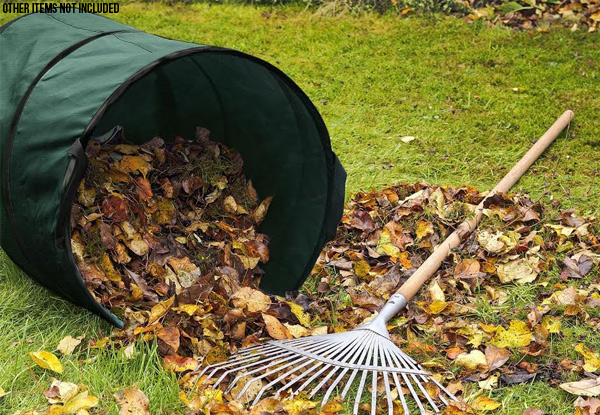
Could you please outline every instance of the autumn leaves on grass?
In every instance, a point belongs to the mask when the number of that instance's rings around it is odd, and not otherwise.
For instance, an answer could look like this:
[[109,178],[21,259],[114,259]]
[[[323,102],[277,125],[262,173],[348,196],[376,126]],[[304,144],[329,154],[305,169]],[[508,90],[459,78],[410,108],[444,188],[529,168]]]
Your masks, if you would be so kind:
[[[309,283],[301,293],[291,293],[285,298],[267,295],[255,289],[257,269],[246,267],[262,260],[252,241],[267,242],[240,225],[226,213],[219,222],[202,228],[210,205],[201,214],[195,213],[183,225],[199,224],[194,233],[203,243],[214,238],[224,247],[219,258],[227,262],[196,278],[191,286],[185,287],[190,269],[175,270],[168,260],[190,251],[188,239],[184,242],[176,224],[166,238],[167,250],[178,246],[177,255],[150,244],[146,257],[164,260],[141,261],[128,246],[136,233],[125,233],[122,222],[108,221],[118,244],[122,244],[131,261],[119,264],[117,248],[105,248],[101,237],[95,239],[101,250],[82,251],[99,272],[105,272],[100,261],[106,252],[116,271],[130,267],[136,278],[122,272],[120,281],[103,280],[105,285],[95,292],[108,304],[122,309],[129,326],[103,339],[92,339],[87,346],[101,348],[111,343],[127,352],[137,339],[156,340],[166,368],[180,374],[181,400],[194,413],[241,415],[254,413],[243,404],[253,396],[246,396],[243,402],[234,401],[235,394],[198,388],[198,380],[190,372],[199,362],[211,363],[221,361],[238,348],[274,338],[282,339],[350,330],[374,316],[386,299],[412,274],[445,236],[484,198],[473,187],[445,188],[423,184],[403,184],[377,191],[356,194],[348,204],[336,237],[322,252]],[[468,401],[449,405],[445,414],[472,414],[483,411],[501,411],[503,391],[517,384],[536,381],[573,395],[573,409],[577,415],[595,415],[598,408],[600,358],[595,334],[600,328],[599,239],[598,219],[579,217],[574,211],[549,212],[525,196],[495,195],[486,206],[483,224],[456,249],[408,309],[389,323],[392,340],[434,374],[452,392]],[[315,400],[297,397],[286,404],[266,397],[256,406],[260,411],[294,414],[322,413]],[[74,217],[79,232],[92,230],[103,218],[89,219],[93,212]],[[131,221],[140,216],[130,198],[128,220],[143,241],[152,240]],[[334,401],[327,407],[328,414],[345,414],[344,402]],[[252,216],[261,205],[245,206],[237,194],[232,197]],[[40,352],[35,357],[48,367],[57,363]],[[187,214],[177,218],[189,218],[191,212],[180,200],[173,202]],[[528,408],[525,415],[542,415],[544,408]],[[150,263],[157,262],[166,274],[153,272]],[[136,290],[134,284],[142,290],[141,299],[134,302]],[[573,326],[582,334],[579,339],[570,333]],[[151,189],[154,195],[161,195],[163,186]],[[230,234],[220,221],[238,230]],[[65,342],[64,348],[79,340],[72,338]],[[189,254],[190,264],[202,264]],[[222,193],[212,204],[226,199]]]

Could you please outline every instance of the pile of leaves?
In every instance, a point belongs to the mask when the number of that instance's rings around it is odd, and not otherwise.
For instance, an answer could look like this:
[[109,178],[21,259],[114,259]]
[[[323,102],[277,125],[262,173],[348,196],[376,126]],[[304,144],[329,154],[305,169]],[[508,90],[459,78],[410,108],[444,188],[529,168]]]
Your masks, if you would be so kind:
[[[179,371],[182,367],[193,368],[199,363],[192,357],[205,354],[224,338],[221,328],[223,318],[230,309],[230,301],[242,301],[244,290],[240,287],[256,287],[262,273],[259,264],[269,260],[268,238],[256,230],[266,214],[271,198],[266,198],[260,203],[251,181],[247,181],[242,171],[243,163],[240,154],[210,139],[208,130],[198,127],[196,140],[190,142],[178,137],[169,144],[157,137],[140,146],[125,143],[119,131],[107,142],[91,141],[87,147],[88,167],[80,186],[77,200],[72,207],[72,251],[85,282],[94,297],[126,322],[126,328],[119,335],[125,346],[140,335],[148,339],[158,338],[161,352]],[[240,340],[246,337],[246,322],[238,324],[231,318],[226,321],[228,336]]]
[[[499,409],[503,403],[495,399],[497,389],[536,381],[572,394],[575,415],[596,415],[600,406],[600,345],[593,335],[600,327],[600,224],[595,217],[581,217],[572,210],[558,211],[556,206],[547,209],[525,195],[496,195],[487,201],[483,222],[450,256],[404,312],[388,322],[392,340],[427,369],[463,401],[444,409],[446,414],[472,414]],[[374,317],[381,306],[485,196],[472,187],[442,187],[420,184],[400,184],[382,190],[355,194],[346,207],[336,238],[326,246],[301,292],[288,293],[286,298],[266,295],[239,277],[244,267],[229,265],[237,274],[226,268],[199,277],[188,287],[177,291],[177,284],[170,281],[167,295],[154,290],[159,302],[146,299],[130,302],[135,289],[127,290],[127,284],[137,284],[133,278],[113,283],[123,291],[113,300],[123,308],[128,326],[102,339],[90,340],[88,347],[121,347],[126,357],[137,339],[156,340],[166,368],[180,374],[180,397],[192,414],[260,415],[347,414],[351,403],[335,399],[319,409],[319,399],[300,395],[286,402],[264,397],[252,410],[245,406],[255,392],[244,395],[244,401],[234,401],[237,389],[229,393],[202,387],[193,370],[200,361],[206,364],[221,361],[238,348],[272,339],[282,339],[350,330]],[[56,357],[36,355],[31,358],[42,367],[58,372],[60,363]],[[544,415],[543,408],[528,408],[523,415]],[[231,241],[231,256],[240,255]],[[370,411],[370,402],[364,402],[360,409]],[[144,175],[130,172],[129,177],[140,178]],[[63,348],[82,339],[70,339]],[[590,336],[573,335],[573,329]],[[140,268],[132,271],[147,277]],[[155,304],[148,310],[141,303]],[[117,249],[109,250],[111,261]],[[92,263],[103,273],[101,263]],[[121,265],[113,259],[115,269]],[[384,398],[379,409],[386,406]]]
[[[487,393],[501,387],[531,381],[541,381],[581,397],[576,403],[581,409],[578,414],[593,415],[595,410],[584,408],[598,408],[600,389],[600,341],[589,338],[568,346],[577,353],[579,359],[571,359],[553,349],[562,337],[562,331],[570,325],[589,327],[589,334],[600,328],[600,229],[596,218],[581,218],[572,210],[562,211],[554,218],[538,203],[525,196],[511,195],[496,195],[486,201],[483,222],[450,256],[427,287],[409,304],[408,310],[389,322],[393,341],[430,370],[458,396],[462,396],[466,389]],[[355,195],[348,205],[336,238],[324,250],[314,271],[316,279],[313,292],[322,297],[311,305],[322,321],[335,321],[331,331],[350,330],[372,316],[459,223],[466,218],[484,196],[471,187],[449,188],[416,184],[395,186],[384,190]],[[484,394],[470,400],[474,410],[492,410],[502,405]],[[520,290],[530,292],[530,303],[517,308],[514,294]]]

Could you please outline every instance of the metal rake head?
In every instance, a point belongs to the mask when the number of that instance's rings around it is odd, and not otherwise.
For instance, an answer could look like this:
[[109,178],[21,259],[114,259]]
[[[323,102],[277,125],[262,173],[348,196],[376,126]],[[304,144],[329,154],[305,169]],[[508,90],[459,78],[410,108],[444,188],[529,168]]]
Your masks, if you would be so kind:
[[256,404],[268,389],[278,387],[274,395],[276,399],[283,395],[291,397],[305,390],[310,400],[321,391],[326,389],[320,405],[325,405],[334,391],[343,386],[340,397],[344,399],[351,390],[353,385],[358,384],[354,398],[353,414],[357,415],[365,386],[371,384],[371,414],[376,415],[378,388],[383,383],[390,415],[394,413],[392,390],[396,389],[404,414],[410,414],[410,400],[423,415],[431,411],[438,413],[441,405],[457,399],[415,361],[403,352],[387,337],[367,328],[359,328],[349,332],[270,342],[241,350],[226,361],[205,367],[198,376],[207,376],[200,382],[201,386],[207,379],[219,376],[213,385],[216,389],[227,377],[234,376],[225,392],[230,392],[240,380],[250,378],[234,398],[240,400],[255,383],[265,383],[254,398],[252,405]]

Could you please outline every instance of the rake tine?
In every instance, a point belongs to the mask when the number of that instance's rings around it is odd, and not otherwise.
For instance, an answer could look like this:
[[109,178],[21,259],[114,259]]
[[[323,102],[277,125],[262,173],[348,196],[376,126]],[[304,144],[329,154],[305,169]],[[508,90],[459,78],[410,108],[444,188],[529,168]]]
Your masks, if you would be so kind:
[[[322,400],[322,406],[326,404],[331,394],[337,385],[343,378],[350,369],[345,367],[332,384],[328,389]],[[355,352],[350,363],[351,365],[355,364],[361,354],[360,355],[361,350],[359,348],[360,344],[357,342],[357,347]],[[367,338],[365,340],[368,349],[375,335],[374,333],[369,333]]]
[[[378,373],[375,369],[372,373],[372,386],[371,409],[371,415],[376,415],[377,393],[377,381]],[[373,364],[376,365],[378,364],[380,339],[378,339],[374,352]]]
[[[344,399],[352,384],[358,372],[358,369],[354,369],[351,374],[342,392],[341,397],[343,399]],[[363,349],[363,351],[356,365],[360,365],[364,362],[368,362],[368,351],[372,348],[372,344],[375,339],[375,337],[373,337],[373,341],[371,342],[369,343],[369,347]]]
[[[458,401],[458,400],[455,395],[454,395],[450,392],[434,378],[432,376],[431,380],[435,385],[448,396],[451,400]],[[445,405],[448,405],[448,401],[444,398],[443,394],[440,393],[440,398]]]
[[[393,415],[393,402],[391,396],[391,392],[389,380],[387,372],[383,371],[384,386],[386,391],[386,395],[388,406],[388,411],[389,415]],[[387,344],[383,343],[379,343],[380,351],[381,366],[387,366],[386,357],[384,351]]]
[[[283,390],[287,389],[312,372],[324,363],[319,361],[309,369],[295,379],[291,382],[283,386],[283,388],[278,391],[276,395],[277,397]],[[351,346],[352,345],[345,344],[340,341],[334,349],[329,351],[331,357],[333,358],[338,352],[343,354],[344,348]],[[318,372],[301,385],[299,389],[293,393],[294,395],[298,394],[305,386],[311,383],[314,378],[318,376],[325,369],[320,369],[322,370]],[[332,366],[328,365],[326,366]]]
[[252,405],[256,405],[261,397],[265,391],[277,383],[294,373],[311,364],[313,362],[309,360],[301,365],[297,366],[286,372],[277,378],[261,388],[261,389],[253,401]]
[[421,383],[416,377],[415,375],[410,375],[414,378],[413,379],[427,400],[435,412],[439,412],[439,409],[429,394]]
[[[314,381],[317,377],[330,367],[332,366],[331,364],[327,364],[322,368],[318,371],[318,372],[314,374],[299,387],[294,393],[294,395],[296,395],[301,392],[304,388]],[[340,342],[340,345],[347,346],[352,346],[352,344],[345,344]],[[321,364],[315,366],[314,368],[324,363],[322,362],[318,362]],[[313,394],[311,394],[311,398],[313,396],[315,391],[313,389]],[[339,352],[341,353],[345,350],[343,349]],[[335,355],[330,356],[333,358],[334,356]]]
[[[286,361],[292,359],[296,357],[293,353],[287,352],[282,353],[264,360],[257,360],[242,366],[235,367],[224,372],[215,383],[213,387],[217,387],[225,377],[232,373],[239,372],[231,383],[234,384],[247,374],[251,374],[256,372],[262,370],[261,368],[251,371],[247,373],[242,373],[241,371],[248,368],[263,364],[268,361],[272,361],[278,359],[277,361],[268,365],[267,367],[271,367],[281,360]],[[227,390],[227,391],[231,389],[231,385]]]
[[[415,374],[410,375],[417,386],[423,394],[432,408],[438,413],[439,409],[428,393],[423,386]],[[399,358],[405,361],[411,367],[415,369],[420,369],[419,365],[411,358],[399,349],[397,349],[397,354]],[[425,375],[420,375],[422,381],[429,382],[429,378],[424,376]]]
[[[347,362],[347,359],[351,359],[357,352],[357,350],[361,347],[362,343],[359,341],[351,343],[352,347],[348,349],[344,355],[340,359],[341,362]],[[324,378],[313,390],[308,398],[312,398],[338,370],[338,367],[334,367]],[[321,405],[322,407],[327,401],[323,398]]]
[[[304,356],[300,356],[297,360],[293,361],[275,369],[267,372],[247,382],[243,389],[238,395],[237,399],[240,399],[252,383],[253,383],[279,371],[310,358]],[[287,357],[286,359],[272,363],[268,366],[256,369],[245,374],[241,377],[248,376],[289,360],[291,360]],[[325,351],[336,346],[335,342],[333,345],[327,344],[320,348],[316,347],[315,351]],[[231,385],[228,389],[228,391],[231,390]]]
[[[243,396],[250,386],[252,384],[279,371],[286,369],[291,366],[300,362],[307,359],[306,357],[302,356],[296,360],[286,364],[280,367],[278,367],[265,373],[253,378],[245,384],[243,389],[239,393],[236,398],[237,401]],[[261,368],[247,374],[248,375],[255,373],[266,368]],[[232,388],[228,388],[228,392],[229,390]]]
[[[396,388],[398,391],[403,409],[406,415],[409,415],[410,411],[409,411],[401,384],[397,373],[393,372],[392,374],[393,376]],[[385,352],[389,362],[393,365],[392,360],[390,356],[390,351],[386,348]]]
[[270,356],[275,353],[276,353],[282,349],[275,346],[271,346],[267,348],[268,352],[263,354],[258,353],[238,359],[238,354],[234,355],[229,359],[227,361],[212,365],[207,366],[198,376],[200,377],[207,371],[212,368],[214,370],[204,379],[203,379],[199,386],[203,384],[206,379],[213,377],[216,372],[223,369],[252,361],[253,360],[260,359],[265,356]]
[[[250,372],[246,373],[241,373],[237,375],[232,384],[235,384],[240,378],[257,372],[294,358],[298,355],[290,351],[283,349],[279,348],[276,352],[270,354],[276,354],[266,359],[258,360],[240,367],[236,367],[225,372],[214,385],[216,387],[229,373],[240,371],[247,368],[268,362],[274,362],[266,366]],[[306,348],[310,350],[317,347],[313,342],[308,342],[312,348]],[[336,344],[330,341],[321,344]],[[231,386],[227,389],[227,390],[231,390]],[[256,356],[261,357],[261,354]]]
[[[358,412],[360,401],[364,387],[364,386],[368,372],[363,370],[362,374],[354,404],[353,415],[358,415]],[[376,363],[371,360],[371,355],[369,354],[366,361],[369,362]],[[373,350],[369,350],[370,353]]]
[[[322,362],[317,362],[311,367],[295,378],[281,387],[276,393],[274,396],[275,399],[278,399],[281,393],[288,389],[289,389],[295,384],[302,380],[303,378],[307,376],[324,363]],[[292,395],[295,395],[299,392],[293,392]]]
[[[400,373],[409,390],[422,415],[426,415],[425,409],[422,404],[421,401],[413,387],[408,377],[405,373]],[[397,348],[392,350],[391,356],[394,361],[398,367],[406,367],[400,361],[398,357],[399,355],[401,359],[401,356],[398,352],[403,353]]]

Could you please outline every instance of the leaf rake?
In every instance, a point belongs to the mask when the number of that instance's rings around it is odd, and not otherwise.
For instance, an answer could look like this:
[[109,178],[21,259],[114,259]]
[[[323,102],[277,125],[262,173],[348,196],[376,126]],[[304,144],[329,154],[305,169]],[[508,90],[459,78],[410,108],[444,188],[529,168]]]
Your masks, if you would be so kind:
[[[243,379],[249,379],[234,398],[239,400],[254,386],[255,397],[251,405],[256,405],[264,394],[273,387],[278,387],[273,398],[292,397],[302,392],[308,393],[309,400],[326,388],[321,402],[324,406],[336,390],[342,388],[340,396],[343,400],[349,394],[353,385],[358,384],[353,401],[353,414],[358,415],[365,386],[371,389],[371,415],[377,414],[379,390],[384,389],[389,414],[394,415],[394,397],[396,393],[404,414],[410,414],[409,406],[416,406],[422,415],[440,412],[440,407],[448,405],[450,401],[457,401],[456,397],[445,388],[413,359],[403,352],[392,342],[386,325],[389,320],[402,310],[424,284],[439,268],[451,250],[459,246],[464,237],[475,229],[483,216],[484,204],[494,194],[508,192],[512,187],[570,122],[575,114],[567,109],[474,210],[472,215],[459,225],[434,251],[428,258],[388,301],[373,320],[349,332],[338,333],[287,340],[273,341],[240,350],[226,361],[205,367],[199,373],[200,377],[205,376],[200,385],[208,379],[218,376],[212,387],[218,388],[229,377],[234,376],[225,392],[230,392]],[[256,393],[257,384],[261,389]]]

